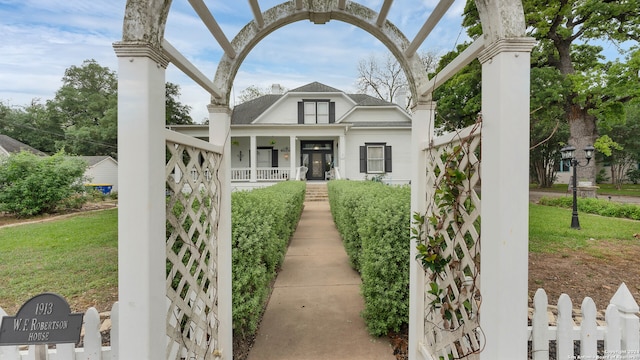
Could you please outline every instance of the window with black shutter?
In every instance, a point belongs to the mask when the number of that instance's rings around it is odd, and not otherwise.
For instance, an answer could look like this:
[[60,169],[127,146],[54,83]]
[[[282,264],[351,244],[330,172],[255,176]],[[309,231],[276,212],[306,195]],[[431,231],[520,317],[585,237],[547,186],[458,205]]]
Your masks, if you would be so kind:
[[360,147],[359,151],[360,153],[360,172],[363,173],[377,174],[382,173],[387,173],[392,171],[392,147],[387,145],[384,143],[365,143],[365,145]]
[[314,99],[305,99],[302,101],[298,102],[298,124],[324,124],[335,123],[335,103],[328,100]]

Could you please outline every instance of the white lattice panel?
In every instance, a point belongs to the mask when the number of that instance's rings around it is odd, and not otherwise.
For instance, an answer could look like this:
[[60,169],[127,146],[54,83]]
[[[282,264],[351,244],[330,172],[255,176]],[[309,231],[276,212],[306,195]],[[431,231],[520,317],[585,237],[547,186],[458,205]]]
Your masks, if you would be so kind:
[[167,351],[168,359],[215,359],[218,352],[217,265],[217,235],[219,219],[220,197],[220,181],[218,176],[222,155],[192,146],[177,143],[167,140],[166,182],[167,188],[166,254],[166,286],[168,304],[166,328],[168,338]]
[[425,308],[424,312],[425,332],[423,343],[431,354],[444,359],[477,358],[482,346],[483,339],[479,323],[478,311],[481,300],[479,279],[480,261],[480,199],[475,189],[480,185],[480,124],[477,124],[450,137],[450,141],[434,146],[427,150],[427,210],[425,215],[423,243],[442,244],[435,247],[446,264],[437,272],[424,265],[425,273]]

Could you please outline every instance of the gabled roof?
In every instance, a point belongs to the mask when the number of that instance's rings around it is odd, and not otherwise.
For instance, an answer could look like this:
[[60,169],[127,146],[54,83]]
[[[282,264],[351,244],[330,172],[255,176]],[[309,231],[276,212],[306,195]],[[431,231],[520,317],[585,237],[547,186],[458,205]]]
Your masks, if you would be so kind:
[[392,106],[396,105],[396,104],[377,98],[371,96],[366,94],[347,94],[357,105],[362,106]]
[[231,119],[231,124],[250,124],[259,116],[270,107],[279,99],[284,95],[265,95],[245,102],[234,107]]
[[[234,107],[231,118],[231,124],[236,125],[252,124],[258,117],[266,111],[285,95],[277,94],[268,94],[245,102]],[[396,106],[396,104],[370,96],[366,94],[347,94],[340,90],[318,82],[313,82],[287,92],[288,93],[341,93],[349,98],[358,106]]]
[[342,93],[343,91],[334,88],[318,82],[313,82],[295,89],[289,91],[289,92],[298,93],[302,92],[306,93],[310,93],[317,92],[317,93],[324,92],[333,92]]
[[12,138],[6,135],[0,134],[0,153],[13,154],[18,153],[23,150],[30,152],[36,155],[42,156],[46,156],[47,154],[30,146]]
[[81,158],[86,161],[89,167],[95,166],[97,164],[105,160],[110,159],[117,163],[117,161],[109,156],[82,156]]

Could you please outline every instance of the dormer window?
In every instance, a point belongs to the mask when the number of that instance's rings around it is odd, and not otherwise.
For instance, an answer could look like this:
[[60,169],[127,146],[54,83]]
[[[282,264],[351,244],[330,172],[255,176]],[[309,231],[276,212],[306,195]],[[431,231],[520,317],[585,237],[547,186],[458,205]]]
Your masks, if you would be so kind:
[[335,102],[331,102],[327,100],[306,99],[298,103],[298,124],[327,124],[335,122]]

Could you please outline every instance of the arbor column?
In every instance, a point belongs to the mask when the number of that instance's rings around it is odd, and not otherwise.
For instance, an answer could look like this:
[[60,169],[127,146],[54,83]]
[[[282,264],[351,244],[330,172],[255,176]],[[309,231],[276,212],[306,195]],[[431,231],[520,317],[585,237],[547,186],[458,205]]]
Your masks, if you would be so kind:
[[479,58],[482,65],[482,136],[481,191],[482,197],[481,242],[481,286],[482,302],[479,312],[480,322],[485,338],[485,346],[480,359],[521,359],[527,356],[528,257],[529,113],[530,52],[535,42],[532,38],[512,38],[499,40],[487,46]]
[[165,72],[168,62],[160,50],[142,42],[122,42],[114,45],[118,60],[118,181],[119,185],[118,238],[118,267],[120,323],[119,334],[119,358],[124,359],[166,359],[166,287],[165,274],[166,268],[165,239],[165,138],[163,133],[165,126]]
[[221,106],[209,105],[209,141],[213,144],[223,146],[222,162],[218,174],[221,188],[217,189],[220,198],[220,202],[217,241],[217,262],[218,289],[217,293],[218,299],[218,335],[219,347],[222,351],[223,359],[231,359],[233,352],[233,342],[232,335],[233,331],[232,316],[232,240],[231,199],[231,146],[230,133],[231,111],[227,106]]
[[[413,107],[411,141],[411,162],[412,166],[411,183],[411,220],[414,213],[424,214],[426,210],[426,199],[427,179],[425,175],[426,163],[426,153],[423,148],[425,143],[433,139],[434,131],[434,125],[436,103],[432,101],[420,102]],[[410,247],[410,297],[409,320],[409,359],[420,359],[419,348],[424,336],[424,311],[425,275],[424,270],[418,263],[416,259],[417,253],[417,239],[412,239]]]

